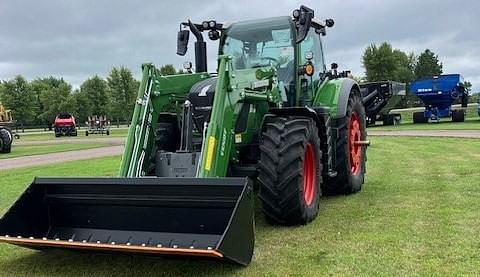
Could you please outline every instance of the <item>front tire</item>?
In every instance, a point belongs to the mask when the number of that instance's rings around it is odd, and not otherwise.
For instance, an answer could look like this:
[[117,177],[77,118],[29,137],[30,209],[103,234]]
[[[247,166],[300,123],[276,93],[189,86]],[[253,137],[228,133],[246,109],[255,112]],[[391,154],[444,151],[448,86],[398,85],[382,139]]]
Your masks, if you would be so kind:
[[414,112],[413,115],[413,122],[414,124],[423,123],[427,123],[428,121],[429,120],[425,117],[424,112]]
[[268,221],[272,223],[287,225],[305,224],[315,219],[318,214],[322,180],[321,174],[322,170],[320,143],[317,126],[312,119],[303,117],[277,117],[270,120],[265,126],[260,147],[261,153],[259,174],[258,178],[260,190],[259,195],[262,202],[263,211]]
[[334,177],[330,177],[324,185],[323,190],[327,195],[350,194],[360,191],[364,182],[364,177],[366,170],[366,146],[355,145],[355,141],[365,141],[367,136],[366,130],[365,111],[363,104],[362,99],[357,91],[353,90],[349,96],[346,116],[344,121],[338,127],[338,135],[336,142],[335,170],[338,174]]
[[0,130],[0,153],[10,153],[11,151],[11,147],[13,139],[11,132],[8,130],[3,128],[1,129]]
[[452,113],[452,122],[464,122],[465,120],[465,112],[462,110],[453,110]]

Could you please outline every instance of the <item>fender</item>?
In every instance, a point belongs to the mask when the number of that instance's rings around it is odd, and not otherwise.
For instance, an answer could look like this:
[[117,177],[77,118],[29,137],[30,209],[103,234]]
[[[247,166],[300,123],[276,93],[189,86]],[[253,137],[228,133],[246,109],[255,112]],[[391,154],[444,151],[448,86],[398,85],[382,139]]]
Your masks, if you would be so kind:
[[342,81],[338,99],[338,105],[336,118],[342,117],[346,116],[346,111],[347,109],[349,96],[353,89],[359,93],[360,91],[359,85],[357,84],[355,80],[348,78],[342,78]]
[[326,80],[324,84],[321,85],[317,92],[313,102],[314,106],[326,106],[330,107],[330,116],[333,118],[340,118],[345,116],[348,103],[349,96],[352,90],[353,89],[360,92],[360,88],[356,81],[350,78],[337,78],[330,80]]

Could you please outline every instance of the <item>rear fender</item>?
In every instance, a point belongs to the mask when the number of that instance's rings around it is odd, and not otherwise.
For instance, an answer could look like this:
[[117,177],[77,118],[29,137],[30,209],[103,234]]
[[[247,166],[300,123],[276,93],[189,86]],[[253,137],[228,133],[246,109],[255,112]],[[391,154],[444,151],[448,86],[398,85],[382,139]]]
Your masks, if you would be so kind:
[[354,90],[360,93],[360,89],[359,86],[355,80],[348,78],[336,78],[338,79],[328,80],[325,84],[320,87],[314,99],[314,106],[326,106],[330,107],[330,116],[333,118],[340,118],[345,116],[348,104],[348,100],[351,92]]

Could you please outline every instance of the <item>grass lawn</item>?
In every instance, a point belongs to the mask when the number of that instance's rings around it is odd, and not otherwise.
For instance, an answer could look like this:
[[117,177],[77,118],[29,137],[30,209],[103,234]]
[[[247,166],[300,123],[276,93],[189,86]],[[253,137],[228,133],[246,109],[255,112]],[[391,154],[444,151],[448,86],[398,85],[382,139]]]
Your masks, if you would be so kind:
[[437,123],[414,124],[411,122],[403,122],[399,125],[391,126],[385,126],[379,125],[370,127],[366,130],[379,130],[383,131],[396,130],[480,130],[480,117],[476,118],[470,118],[463,122],[452,122],[449,120],[444,119],[444,120]]
[[21,132],[17,133],[20,135],[20,141],[26,141],[49,140],[57,140],[68,139],[91,138],[97,138],[120,137],[126,137],[129,129],[123,128],[119,129],[111,128],[109,136],[105,135],[95,134],[96,135],[90,134],[87,138],[85,135],[85,129],[78,130],[78,137],[68,137],[70,136],[56,138],[53,131],[47,132],[24,134],[24,136]]
[[[422,107],[418,108],[420,109],[412,110],[407,109],[405,110],[401,110],[393,112],[392,110],[392,113],[400,113],[402,117],[402,123],[412,123],[413,121],[413,113],[419,111],[423,111]],[[466,114],[466,119],[480,119],[476,105],[471,105],[467,107]],[[444,118],[443,121],[450,121],[451,123],[451,118]],[[456,110],[456,107],[452,108]]]
[[95,144],[89,143],[91,144],[63,144],[41,145],[12,145],[12,152],[7,154],[0,154],[0,160],[3,159],[16,157],[27,156],[52,153],[70,151],[76,150],[89,149],[99,147],[108,146],[104,144]]
[[[141,256],[75,253],[62,251],[38,252],[4,244],[0,245],[0,274],[8,276],[80,276],[84,275],[97,276],[145,275],[192,276],[244,275],[253,276],[385,275],[392,276],[417,275],[480,275],[480,140],[437,138],[403,138],[371,137],[372,144],[368,152],[368,171],[363,191],[355,195],[323,198],[320,216],[309,225],[297,227],[279,227],[266,224],[259,210],[256,214],[256,242],[254,258],[250,267],[242,267],[230,264],[194,259],[150,258]],[[113,157],[86,161],[71,162],[66,164],[0,172],[0,214],[4,213],[36,175],[101,175],[114,176],[121,158]]]

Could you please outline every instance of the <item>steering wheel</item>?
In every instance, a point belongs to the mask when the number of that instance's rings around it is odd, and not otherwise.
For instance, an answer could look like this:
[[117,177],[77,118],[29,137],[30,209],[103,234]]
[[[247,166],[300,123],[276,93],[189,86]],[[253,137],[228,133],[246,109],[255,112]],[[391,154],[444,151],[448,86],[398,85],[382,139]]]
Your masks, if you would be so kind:
[[271,61],[275,63],[274,65],[276,68],[280,66],[280,62],[276,59],[272,57],[261,57],[261,60],[266,60]]

